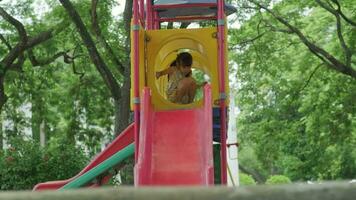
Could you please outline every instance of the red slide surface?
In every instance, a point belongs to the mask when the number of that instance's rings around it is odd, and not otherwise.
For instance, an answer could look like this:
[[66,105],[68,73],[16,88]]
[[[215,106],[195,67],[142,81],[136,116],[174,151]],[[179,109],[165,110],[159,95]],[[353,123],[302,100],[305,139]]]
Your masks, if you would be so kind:
[[[52,181],[37,184],[34,188],[33,190],[35,191],[42,190],[55,190],[60,188],[71,181],[72,180],[88,171],[107,159],[117,152],[121,150],[133,142],[134,142],[134,124],[131,124],[111,143],[99,154],[80,172],[75,176],[71,178],[66,180]],[[107,177],[103,177],[100,184],[104,184],[105,183],[112,177],[108,176],[105,176]],[[97,184],[92,184],[93,187],[97,186]]]
[[139,140],[138,159],[135,169],[135,182],[137,186],[144,185],[212,185],[214,180],[213,173],[212,134],[212,116],[211,93],[210,86],[205,86],[204,91],[204,104],[202,108],[155,112],[150,100],[150,92],[149,88],[145,88],[143,95],[141,112],[140,136]]

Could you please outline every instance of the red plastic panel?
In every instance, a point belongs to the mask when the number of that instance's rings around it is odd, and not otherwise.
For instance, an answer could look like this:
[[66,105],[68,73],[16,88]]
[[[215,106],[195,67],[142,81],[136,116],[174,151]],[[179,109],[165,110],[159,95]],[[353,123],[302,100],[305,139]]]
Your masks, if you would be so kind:
[[204,107],[199,109],[154,112],[150,103],[150,98],[149,89],[146,88],[143,95],[141,123],[138,162],[135,170],[136,174],[135,185],[208,185],[213,184],[213,167],[212,144],[212,117],[211,94],[210,86],[205,87]]

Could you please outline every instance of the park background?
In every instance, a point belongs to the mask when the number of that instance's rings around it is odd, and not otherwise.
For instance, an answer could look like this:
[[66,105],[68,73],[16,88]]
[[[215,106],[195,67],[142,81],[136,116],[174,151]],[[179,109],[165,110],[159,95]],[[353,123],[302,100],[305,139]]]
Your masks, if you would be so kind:
[[[228,2],[237,7],[237,12],[228,18],[228,35],[230,90],[236,117],[229,121],[236,127],[229,138],[237,137],[240,145],[238,154],[239,180],[240,185],[268,184],[298,182],[322,182],[328,180],[356,179],[356,5],[353,0],[303,0],[299,1],[275,0],[232,0]],[[129,32],[132,2],[113,0],[90,0],[72,1],[91,38],[82,38],[61,3],[54,0],[1,0],[0,5],[0,128],[0,190],[21,190],[30,189],[39,182],[69,178],[79,172],[92,157],[98,153],[127,126],[132,118],[129,109],[130,59],[129,55],[130,43]],[[133,184],[132,159],[126,161],[125,166],[111,184]],[[92,40],[104,62],[96,65],[90,62],[90,56],[84,43],[88,40]],[[163,24],[167,28],[192,28],[212,25],[207,23],[178,24]]]

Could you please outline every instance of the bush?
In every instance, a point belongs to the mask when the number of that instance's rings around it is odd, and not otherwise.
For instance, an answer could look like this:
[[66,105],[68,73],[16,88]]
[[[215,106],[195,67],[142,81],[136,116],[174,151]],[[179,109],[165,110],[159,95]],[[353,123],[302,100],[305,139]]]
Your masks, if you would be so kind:
[[65,139],[51,139],[50,143],[49,143],[44,152],[43,159],[44,157],[43,164],[43,169],[47,174],[47,180],[60,180],[69,178],[75,175],[84,168],[88,161],[88,159],[82,150],[74,146],[69,144],[69,142]]
[[256,185],[256,183],[254,179],[253,180],[252,176],[242,173],[239,173],[240,184],[241,186],[252,185]]
[[283,184],[287,184],[291,183],[291,181],[288,177],[281,175],[274,175],[270,177],[266,182],[267,185],[274,185]]
[[36,183],[44,179],[44,173],[40,173],[43,151],[36,144],[32,142],[16,140],[11,140],[12,146],[8,149],[3,151],[0,157],[0,190],[13,190],[30,189]]
[[85,166],[87,159],[81,150],[70,145],[65,140],[54,140],[45,148],[41,148],[38,143],[31,141],[27,141],[20,139],[13,139],[10,141],[11,147],[0,152],[0,190],[30,190],[38,183],[53,180],[66,179],[76,174]]

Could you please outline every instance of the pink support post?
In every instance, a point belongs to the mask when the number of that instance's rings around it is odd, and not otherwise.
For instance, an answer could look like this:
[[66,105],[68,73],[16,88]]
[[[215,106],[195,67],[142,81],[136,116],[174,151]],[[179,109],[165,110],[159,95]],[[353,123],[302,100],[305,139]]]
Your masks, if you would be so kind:
[[153,21],[152,0],[146,0],[146,29],[148,30],[152,30],[153,28]]
[[225,4],[224,0],[218,0],[218,18],[217,22],[218,26],[218,52],[219,80],[220,102],[220,115],[221,119],[220,124],[221,129],[220,133],[221,141],[221,183],[225,186],[227,183],[227,158],[226,147],[227,149],[226,138],[227,133],[226,126],[226,104],[225,100],[226,96],[225,85],[225,56],[225,15],[224,10]]
[[154,18],[154,27],[152,27],[156,30],[160,28],[160,20],[159,22],[160,19],[157,11],[155,11],[153,12]]
[[134,100],[133,98],[134,104],[134,119],[135,125],[134,129],[135,149],[135,164],[137,161],[137,157],[139,149],[138,143],[139,139],[140,116],[140,106],[139,85],[139,30],[140,26],[139,21],[139,13],[138,0],[133,0],[133,23],[131,29],[133,29],[134,49],[134,69],[133,73],[134,79]]
[[140,0],[139,4],[140,14],[139,12],[141,24],[144,26],[145,26],[145,20],[143,19],[145,19],[144,4],[144,0]]
[[195,17],[184,17],[168,18],[162,18],[158,19],[160,23],[161,22],[170,22],[185,21],[202,20],[215,20],[218,18],[215,16],[208,16],[204,17],[196,16],[197,17],[193,16]]
[[214,3],[192,3],[190,4],[177,4],[161,5],[154,5],[153,8],[156,9],[164,9],[171,8],[169,9],[176,8],[191,8],[195,7],[199,8],[204,7],[214,7],[218,4]]

